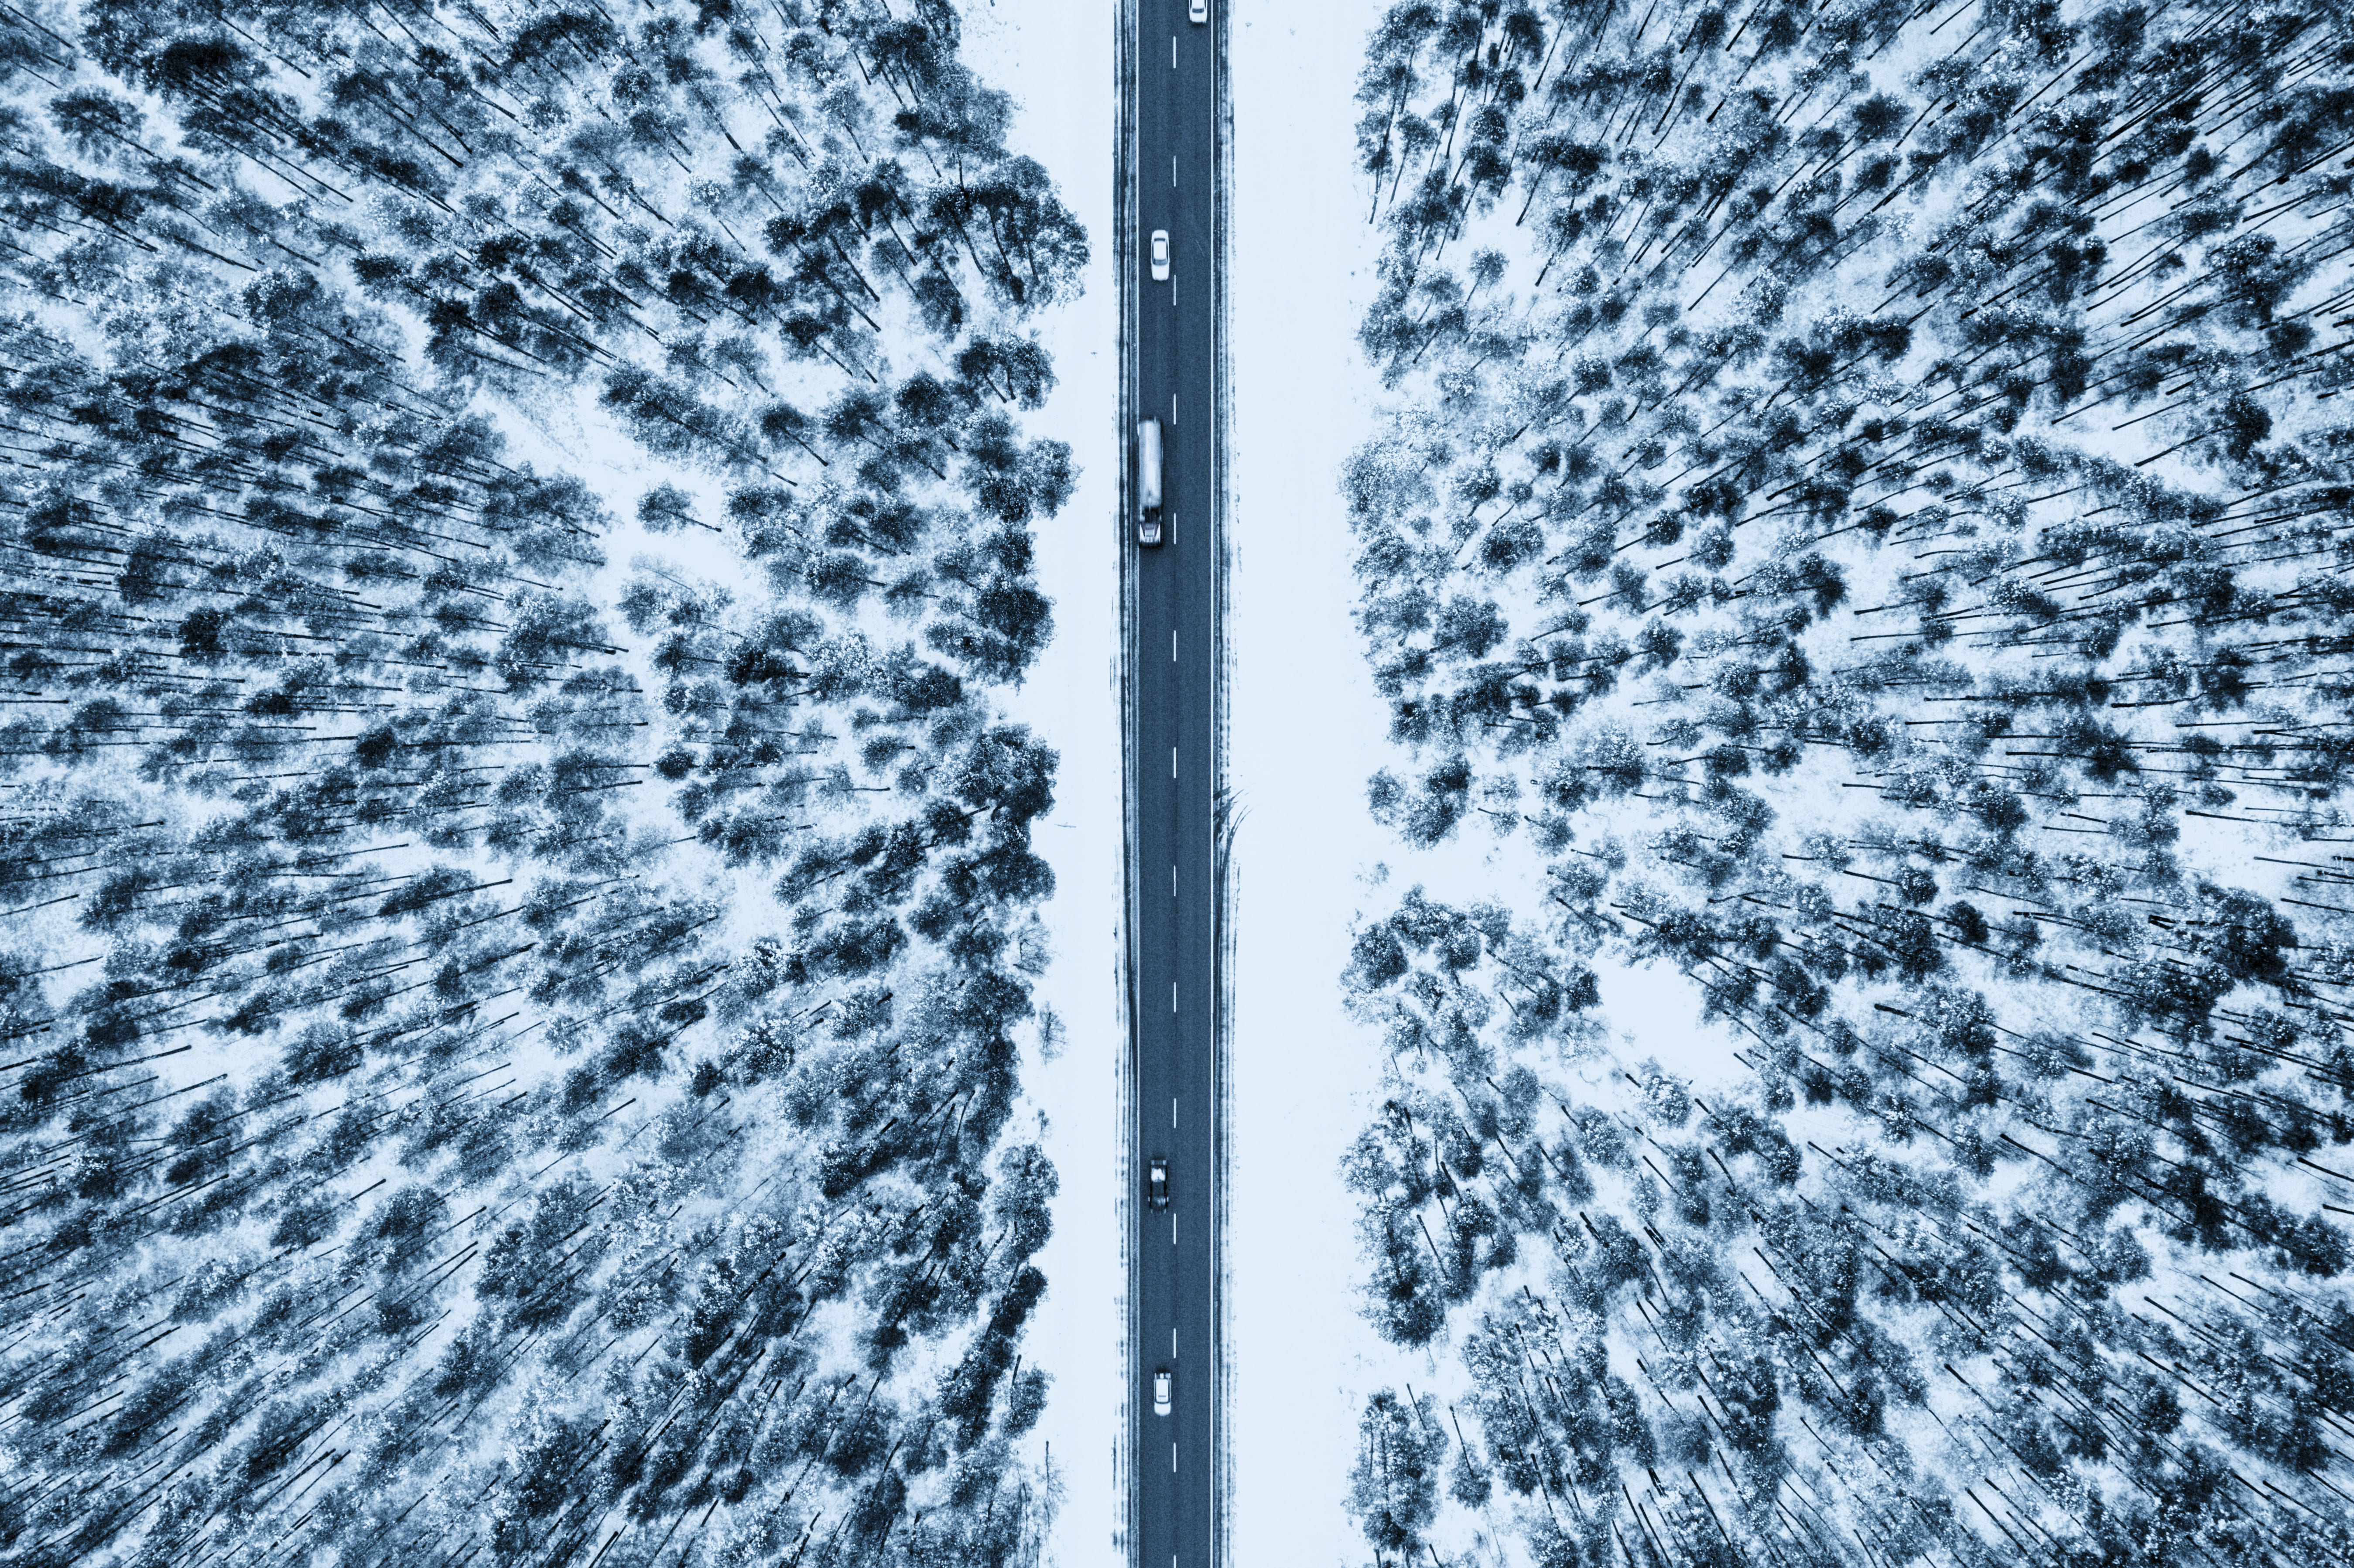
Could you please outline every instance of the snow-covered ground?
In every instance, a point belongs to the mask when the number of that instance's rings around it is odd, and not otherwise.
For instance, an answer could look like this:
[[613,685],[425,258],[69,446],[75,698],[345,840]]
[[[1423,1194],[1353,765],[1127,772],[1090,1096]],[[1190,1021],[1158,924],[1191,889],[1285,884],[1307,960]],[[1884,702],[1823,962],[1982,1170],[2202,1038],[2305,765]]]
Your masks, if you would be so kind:
[[1234,1376],[1231,1540],[1247,1559],[1312,1564],[1357,1561],[1363,1545],[1341,1506],[1363,1393],[1396,1358],[1356,1312],[1354,1202],[1339,1182],[1335,1160],[1362,1122],[1379,1062],[1341,1011],[1337,977],[1348,959],[1351,913],[1382,895],[1365,881],[1390,848],[1364,810],[1363,780],[1383,763],[1384,715],[1351,625],[1350,536],[1335,482],[1366,424],[1369,378],[1352,337],[1373,282],[1378,235],[1364,224],[1351,171],[1354,79],[1363,36],[1381,9],[1368,0],[1325,5],[1313,19],[1288,13],[1235,16],[1231,32],[1235,153],[1233,200],[1232,614],[1231,775],[1240,808],[1229,1210]]
[[[1026,1353],[1054,1377],[1046,1409],[1032,1436],[1035,1454],[1050,1454],[1066,1491],[1055,1533],[1055,1559],[1067,1565],[1097,1560],[1119,1520],[1110,1459],[1121,1391],[1119,1331],[1122,1286],[1112,1175],[1118,1160],[1116,964],[1120,885],[1119,732],[1116,689],[1118,535],[1105,519],[1117,508],[1117,296],[1113,286],[1114,10],[1081,0],[1012,0],[966,9],[961,54],[981,82],[1012,93],[1016,104],[1006,143],[1043,164],[1089,236],[1092,255],[1081,297],[1042,316],[1039,333],[1059,381],[1028,428],[1071,444],[1078,479],[1067,505],[1036,530],[1038,587],[1054,601],[1055,634],[1006,707],[1060,753],[1054,809],[1036,834],[1036,848],[1055,867],[1056,892],[1039,912],[1051,935],[1055,961],[1034,988],[1060,1035],[1043,1050],[1037,1032],[1028,1033],[1022,1077],[1027,1101],[1011,1125],[1024,1138],[1043,1117],[1044,1140],[1062,1178],[1053,1239],[1035,1259],[1050,1287],[1032,1319]],[[725,578],[732,560],[694,530],[651,544],[626,521],[609,549],[617,564],[646,546],[695,573]],[[584,440],[564,456],[608,494],[626,495],[638,486],[596,461],[599,443]],[[717,486],[704,499],[707,516],[723,510]]]
[[1228,1215],[1233,1365],[1231,1540],[1240,1559],[1311,1564],[1358,1561],[1363,1545],[1341,1506],[1363,1388],[1386,1380],[1394,1356],[1355,1310],[1354,1202],[1339,1182],[1335,1160],[1362,1123],[1379,1061],[1341,1012],[1337,978],[1349,955],[1351,913],[1384,895],[1365,882],[1389,848],[1364,810],[1363,780],[1383,762],[1384,718],[1351,624],[1350,543],[1336,476],[1368,419],[1368,380],[1352,336],[1373,283],[1378,237],[1365,226],[1350,171],[1354,79],[1363,34],[1381,8],[1368,0],[1347,0],[1308,16],[1285,11],[1235,15],[1231,28],[1234,117],[1232,289],[1230,776],[1239,804]]
[[1036,533],[1039,588],[1054,600],[1056,633],[1008,707],[1061,752],[1054,810],[1035,836],[1038,852],[1054,865],[1057,888],[1040,914],[1052,934],[1055,961],[1036,989],[1065,1031],[1053,1061],[1031,1045],[1022,1069],[1026,1098],[1046,1123],[1045,1143],[1062,1177],[1054,1236],[1036,1260],[1051,1283],[1028,1329],[1028,1353],[1055,1378],[1035,1436],[1051,1452],[1066,1489],[1051,1556],[1067,1568],[1104,1561],[1119,1518],[1111,1459],[1119,1415],[1120,1261],[1113,1175],[1118,1167],[1116,948],[1121,885],[1119,716],[1114,683],[1118,630],[1118,534],[1110,522],[1119,493],[1117,301],[1112,274],[1116,8],[1088,0],[1011,0],[966,8],[963,55],[978,76],[1017,100],[1008,144],[1044,164],[1089,236],[1092,257],[1081,298],[1047,314],[1040,335],[1060,379],[1031,428],[1072,444],[1078,480],[1068,505]]
[[[1370,433],[1379,389],[1355,343],[1380,249],[1353,162],[1356,78],[1365,37],[1386,7],[1376,0],[1332,0],[1313,13],[1236,14],[1232,29],[1234,126],[1231,691],[1230,773],[1240,808],[1229,1248],[1235,1381],[1232,1537],[1239,1561],[1355,1564],[1366,1548],[1342,1506],[1364,1395],[1380,1385],[1438,1383],[1434,1359],[1384,1344],[1358,1311],[1355,1199],[1341,1185],[1336,1163],[1381,1097],[1377,1042],[1343,1015],[1339,977],[1348,959],[1354,916],[1384,916],[1411,885],[1458,906],[1495,898],[1520,911],[1541,907],[1529,856],[1490,857],[1494,841],[1475,826],[1436,852],[1412,853],[1366,814],[1366,779],[1396,758],[1351,617],[1355,588],[1340,473],[1350,450]],[[1628,1063],[1651,1057],[1703,1089],[1736,1069],[1727,1031],[1698,1023],[1699,996],[1673,971],[1598,965],[1603,1018]]]

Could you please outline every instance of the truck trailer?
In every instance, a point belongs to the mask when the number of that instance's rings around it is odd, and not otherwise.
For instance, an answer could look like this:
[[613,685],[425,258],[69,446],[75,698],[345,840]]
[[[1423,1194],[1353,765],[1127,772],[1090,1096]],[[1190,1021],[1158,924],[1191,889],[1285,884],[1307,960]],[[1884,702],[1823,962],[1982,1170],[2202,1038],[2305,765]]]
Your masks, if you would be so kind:
[[1156,546],[1163,542],[1161,425],[1157,419],[1145,419],[1137,426],[1137,490],[1139,501],[1138,540],[1140,546]]

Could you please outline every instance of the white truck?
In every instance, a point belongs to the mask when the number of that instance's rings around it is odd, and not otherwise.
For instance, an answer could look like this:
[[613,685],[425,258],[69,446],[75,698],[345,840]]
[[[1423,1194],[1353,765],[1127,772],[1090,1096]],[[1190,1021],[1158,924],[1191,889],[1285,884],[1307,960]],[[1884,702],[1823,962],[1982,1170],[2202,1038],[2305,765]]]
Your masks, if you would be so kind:
[[1137,482],[1139,503],[1138,540],[1140,546],[1156,546],[1162,543],[1161,440],[1160,421],[1147,418],[1137,426]]

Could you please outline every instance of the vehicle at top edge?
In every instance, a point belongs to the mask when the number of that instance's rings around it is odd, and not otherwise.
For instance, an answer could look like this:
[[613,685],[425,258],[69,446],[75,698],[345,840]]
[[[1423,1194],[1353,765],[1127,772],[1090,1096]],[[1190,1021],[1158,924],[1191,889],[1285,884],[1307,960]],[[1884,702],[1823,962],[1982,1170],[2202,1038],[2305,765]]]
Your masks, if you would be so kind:
[[1207,0],[1191,0],[1189,10],[1189,20],[1194,24],[1205,24],[1208,18],[1208,6]]

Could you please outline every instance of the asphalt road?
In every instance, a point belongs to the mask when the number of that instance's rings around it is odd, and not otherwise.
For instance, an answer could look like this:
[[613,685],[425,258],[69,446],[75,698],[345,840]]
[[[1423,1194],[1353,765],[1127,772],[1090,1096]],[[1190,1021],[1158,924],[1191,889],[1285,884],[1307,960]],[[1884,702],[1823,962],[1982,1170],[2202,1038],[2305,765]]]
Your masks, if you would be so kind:
[[[1219,492],[1219,235],[1222,0],[1204,25],[1188,20],[1186,0],[1129,0],[1129,217],[1127,327],[1129,485],[1122,525],[1126,567],[1129,996],[1132,1104],[1129,1285],[1132,1396],[1130,1559],[1137,1568],[1211,1568],[1222,1548],[1219,1276],[1218,864]],[[1133,419],[1163,420],[1163,545],[1149,550],[1135,545]],[[1142,1200],[1147,1162],[1157,1154],[1170,1159],[1170,1209],[1157,1213]],[[1147,236],[1163,228],[1171,234],[1171,279],[1150,281]],[[1154,1414],[1151,1379],[1161,1367],[1172,1372],[1172,1413]]]

